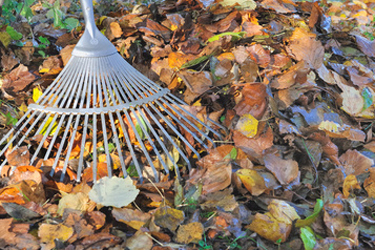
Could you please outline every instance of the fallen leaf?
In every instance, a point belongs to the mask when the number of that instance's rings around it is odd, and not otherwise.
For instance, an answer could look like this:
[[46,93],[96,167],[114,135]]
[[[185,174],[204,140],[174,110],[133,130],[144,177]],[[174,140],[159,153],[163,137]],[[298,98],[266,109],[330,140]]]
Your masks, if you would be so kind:
[[231,212],[238,207],[238,205],[237,201],[236,201],[231,189],[224,189],[226,190],[210,193],[202,197],[203,200],[204,198],[204,202],[200,205],[202,209],[214,209],[218,208],[218,207],[224,211]]
[[36,78],[31,72],[30,74],[28,67],[27,67],[22,64],[20,64],[17,68],[13,69],[9,74],[4,77],[3,82],[2,88],[8,93],[16,95],[19,92],[24,90],[29,84],[33,82]]
[[126,245],[127,249],[132,250],[149,250],[152,248],[153,244],[152,239],[145,233],[141,231],[137,231],[134,235],[126,240]]
[[355,189],[361,189],[361,187],[358,182],[356,176],[352,174],[349,174],[345,179],[343,185],[343,196],[344,198],[348,198],[351,192]]
[[89,194],[90,199],[99,204],[106,206],[121,207],[126,206],[135,200],[139,192],[133,184],[133,182],[129,175],[125,179],[116,177],[108,178],[110,177],[105,177],[96,182],[93,187]]
[[257,213],[253,221],[248,227],[250,230],[254,231],[263,237],[274,242],[285,242],[289,236],[292,229],[292,224],[294,220],[299,219],[299,217],[293,207],[292,207],[285,202],[273,200],[268,207],[271,211],[264,214]]
[[118,221],[122,222],[135,229],[138,230],[147,222],[151,219],[151,215],[149,213],[145,213],[141,211],[137,210],[130,209],[124,208],[113,208],[112,213],[113,217]]
[[307,35],[306,36],[302,35],[301,29],[296,28],[294,31],[290,41],[290,45],[288,47],[289,51],[288,53],[298,61],[304,60],[310,67],[315,69],[319,69],[323,63],[324,55],[324,48],[321,43],[321,42],[316,40],[312,37]]
[[249,138],[253,138],[257,135],[258,129],[258,120],[254,118],[251,114],[245,114],[241,116],[237,124],[236,125],[235,129],[240,132],[244,135]]
[[155,219],[155,223],[159,226],[164,228],[168,228],[171,232],[175,232],[178,226],[184,221],[185,217],[184,213],[183,211],[171,208],[172,207],[164,206],[166,207],[162,207],[155,211],[154,215]]
[[258,174],[259,173],[255,170],[249,169],[241,169],[236,172],[236,173],[245,187],[252,195],[257,196],[261,195],[261,194],[267,190],[266,185],[265,187],[265,182],[262,176]]
[[86,193],[80,192],[76,193],[74,193],[63,195],[59,202],[58,211],[58,213],[61,217],[63,214],[65,209],[69,208],[74,209],[81,211],[86,211],[89,207],[89,197]]
[[299,171],[298,164],[296,161],[289,159],[291,160],[286,160],[282,159],[275,155],[271,154],[268,154],[264,156],[264,160],[266,168],[273,173],[278,180],[282,185],[286,185],[290,183],[296,179],[299,175]]
[[236,105],[234,109],[237,115],[241,116],[246,114],[250,114],[258,120],[262,118],[267,108],[268,103],[267,98],[266,86],[261,83],[253,83],[251,84],[245,84],[239,95],[236,99]]
[[68,240],[73,234],[74,232],[73,228],[65,226],[66,225],[60,224],[55,225],[49,224],[41,224],[38,231],[38,236],[40,239],[42,243],[46,244],[44,249],[53,249],[56,247],[55,242],[55,240],[60,240],[58,241],[64,242]]
[[352,150],[350,149],[345,152],[345,153],[341,155],[339,159],[343,166],[345,170],[345,174],[348,175],[354,174],[353,175],[357,176],[364,173],[369,171],[370,169],[374,164],[374,160],[370,158],[367,157],[356,150]]
[[204,234],[204,229],[203,225],[199,222],[193,222],[186,225],[182,225],[178,228],[177,232],[176,241],[183,244],[196,243],[198,243],[202,238],[203,232]]

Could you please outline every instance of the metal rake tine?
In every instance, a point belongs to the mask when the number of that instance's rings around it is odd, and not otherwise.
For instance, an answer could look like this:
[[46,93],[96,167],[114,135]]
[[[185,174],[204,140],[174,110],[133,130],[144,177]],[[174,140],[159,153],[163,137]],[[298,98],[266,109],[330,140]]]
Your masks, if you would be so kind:
[[[57,115],[53,117],[48,126],[47,129],[44,134],[42,139],[39,143],[38,147],[34,153],[30,161],[30,164],[32,164],[37,156],[39,152],[43,146],[44,142],[47,138],[49,134],[50,134],[56,120],[58,116]],[[50,113],[44,120],[41,127],[40,128],[37,133],[38,135],[44,127],[46,123],[50,117]]]
[[[64,121],[66,115],[64,113],[60,118],[60,120],[58,124],[55,132],[53,136],[47,151],[45,155],[44,160],[47,160],[51,152],[58,135],[60,131],[61,126]],[[52,168],[50,175],[53,176],[55,169],[56,168]],[[58,161],[57,158],[56,160]],[[54,164],[55,166],[55,163]]]
[[[158,108],[153,105],[155,104],[150,103],[150,105],[157,114],[161,117],[163,117],[163,121],[166,122],[166,123],[170,129],[172,129],[175,134],[187,145],[197,157],[200,157],[199,154],[194,148],[186,139],[176,128],[159,110]],[[184,158],[188,165],[189,169],[191,169],[191,165],[185,154],[181,153],[180,153]],[[163,129],[165,134],[169,136],[168,131],[167,133],[163,127]],[[180,149],[179,147],[176,148]]]
[[[155,178],[155,180],[158,180],[158,178],[155,167],[153,164],[152,159],[151,159],[143,142],[138,133],[134,133],[138,141],[145,156],[153,170]],[[124,112],[125,115],[127,119],[133,130],[134,131],[136,131],[135,125],[131,119],[128,113],[126,112]],[[135,109],[131,108],[131,111],[134,112],[134,110]],[[145,129],[142,127],[141,127],[141,128]]]
[[[124,165],[124,161],[121,149],[121,147],[117,133],[117,130],[114,121],[112,113],[109,113],[110,121],[113,133],[114,133],[114,138],[121,163],[123,172],[124,174],[126,173],[126,169]],[[104,78],[106,83],[106,87],[108,88],[108,93],[109,91],[112,100],[116,103],[116,99],[114,95],[113,94],[111,86],[111,81],[108,76],[104,74]],[[107,93],[105,91],[105,94],[104,94],[107,105],[108,106],[110,105],[110,101]]]
[[[104,113],[101,113],[100,116],[101,116],[101,120],[103,133],[103,139],[107,162],[107,166],[108,176],[112,178],[112,168],[111,157],[109,152],[109,148],[107,134],[106,124],[105,120]],[[103,75],[103,66],[101,62],[99,60],[97,67],[99,68],[98,76],[97,74],[98,81],[97,88],[98,86],[98,91],[99,93],[101,89],[101,93],[105,96],[107,90],[104,85],[103,80],[104,76]],[[104,107],[104,104],[102,95],[100,93],[99,96],[99,106],[100,108]]]
[[79,182],[81,178],[82,170],[84,164],[83,160],[84,161],[83,157],[85,148],[87,132],[88,121],[89,115],[87,114],[85,114],[83,129],[82,134],[81,145],[81,149],[80,154],[78,167],[77,172],[77,181]]
[[[176,168],[177,168],[177,164],[175,162],[169,152],[166,148],[163,142],[161,141],[159,136],[144,114],[142,110],[139,108],[138,107],[138,111],[142,117],[142,118],[145,122],[147,126],[150,130],[154,137],[162,148],[164,152],[171,161]],[[169,174],[169,170],[168,166],[166,166],[166,163],[161,157],[160,161],[163,161],[165,164],[162,164],[167,174]],[[148,107],[144,107],[142,108],[146,108]]]
[[[178,99],[171,94],[168,94],[168,95],[164,97],[171,103],[172,103],[176,105],[185,113],[196,121],[214,134],[221,138],[222,137],[220,133],[219,133],[203,122],[198,119],[190,112],[184,108],[179,105],[175,100],[177,100]],[[178,112],[185,121],[187,119],[182,113]],[[214,146],[216,144],[211,140]],[[209,139],[210,140],[208,136],[206,136],[208,140]],[[222,125],[216,124],[220,126]],[[212,119],[211,121],[213,122]],[[200,130],[199,128],[198,130]]]
[[[70,68],[70,64],[74,63],[72,58],[71,60],[69,60],[67,64],[56,78],[47,88],[38,99],[36,103],[38,103],[41,105],[45,104],[45,101],[43,100],[51,91],[52,93],[55,91],[51,90],[54,88],[54,90],[58,89],[58,85],[60,81],[61,78],[65,76],[65,72],[69,70]],[[45,100],[48,101],[48,98]]]
[[[152,117],[151,118],[162,132],[163,132],[163,134],[171,143],[176,149],[187,164],[189,169],[191,169],[191,166],[189,161],[186,156],[181,150],[179,146],[175,143],[173,139],[168,133],[158,120],[147,107],[143,108],[146,110],[148,116]],[[177,162],[176,162],[170,154],[168,150],[168,157],[171,161],[177,170],[178,170]],[[179,173],[180,172],[176,171],[177,174],[180,179]]]
[[[180,124],[180,126],[184,128],[187,131],[201,144],[207,149],[208,149],[208,146],[193,132],[188,128],[183,123],[179,122],[178,118],[171,112],[166,108],[163,107],[165,106],[161,104],[159,100],[155,100],[155,104],[156,102],[159,106],[164,108],[164,111],[168,113],[168,115],[172,117],[176,122]],[[202,131],[184,117],[181,116],[181,118],[195,129],[204,135],[205,135]],[[178,111],[172,107],[168,102],[163,102],[176,113],[180,115],[180,113],[175,111]],[[212,141],[209,137],[208,139]],[[198,157],[200,157],[199,155]]]
[[[140,178],[140,181],[143,182],[143,178],[141,169],[138,161],[135,154],[133,146],[130,141],[130,139],[125,126],[122,116],[119,111],[116,111],[120,124],[121,128],[123,132],[126,143],[129,149],[133,159],[137,172]],[[124,174],[127,173],[126,171]]]
[[[10,136],[12,132],[16,131],[15,134],[14,134],[0,153],[0,155],[3,155],[7,149],[21,132],[29,123],[31,119],[35,116],[37,112],[31,114],[27,120],[21,127],[22,128],[17,129],[17,131],[13,128],[8,132],[6,136],[5,135],[1,141],[0,140],[0,145]],[[29,112],[29,110],[25,113],[24,117],[26,117],[31,113],[31,109]]]
[[[88,77],[88,71],[86,71],[86,73],[81,78],[79,85],[81,85],[82,87],[82,92],[80,88],[79,91],[76,96],[81,96],[81,100],[79,106],[80,109],[82,109],[85,101],[85,97],[86,97],[85,93],[87,93],[88,83],[87,79]],[[66,156],[64,156],[68,159],[70,158],[71,150],[72,152],[75,136],[77,132],[79,123],[80,122],[81,114],[77,114],[76,120],[75,124],[73,128],[73,132],[71,136],[71,138]],[[65,161],[63,168],[63,173],[61,177],[61,182],[67,169],[68,161]],[[83,141],[83,145],[85,140],[82,135],[81,141],[82,139],[81,145],[81,151],[84,152],[84,145],[82,147],[82,143]],[[89,63],[87,59],[82,63],[84,63],[86,69]],[[78,99],[77,98],[75,102],[72,107],[76,107],[78,103]],[[77,180],[80,180],[80,174],[81,172],[77,170],[77,172],[80,172],[78,177],[77,175]],[[79,164],[78,168],[80,168],[80,164],[81,162],[79,159]],[[82,161],[83,159],[83,153],[82,155]],[[83,86],[82,85],[83,82]]]

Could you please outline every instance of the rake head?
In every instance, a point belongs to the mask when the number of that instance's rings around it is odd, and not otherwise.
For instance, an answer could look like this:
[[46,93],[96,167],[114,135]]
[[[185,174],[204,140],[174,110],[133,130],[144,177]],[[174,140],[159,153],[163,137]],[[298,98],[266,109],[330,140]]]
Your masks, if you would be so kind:
[[[127,166],[131,160],[142,180],[142,164],[138,153],[144,156],[152,170],[156,181],[158,181],[158,169],[155,162],[159,162],[165,172],[169,173],[170,166],[174,167],[178,176],[179,172],[176,157],[171,153],[171,149],[178,153],[179,157],[185,161],[190,170],[191,166],[187,152],[174,138],[181,140],[186,147],[199,158],[199,154],[193,147],[192,138],[206,148],[205,141],[215,144],[208,134],[215,134],[220,138],[220,134],[184,108],[186,104],[170,93],[168,89],[163,88],[149,80],[130,65],[118,54],[116,49],[100,32],[95,26],[91,0],[81,0],[86,23],[86,30],[73,52],[70,60],[63,70],[46,90],[36,103],[29,105],[28,110],[15,126],[0,140],[0,145],[7,143],[1,151],[0,156],[12,152],[24,144],[27,138],[36,138],[38,144],[33,148],[27,145],[31,152],[30,165],[34,164],[37,159],[47,160],[54,157],[51,174],[53,174],[57,166],[63,162],[61,181],[72,158],[78,159],[77,177],[79,181],[84,166],[90,161],[93,172],[93,179],[97,180],[97,167],[99,155],[98,151],[102,150],[105,155],[109,176],[111,176],[114,165],[120,165],[125,175]],[[113,154],[114,150],[118,158],[118,163],[114,163]],[[5,158],[0,166],[0,170],[9,161]],[[208,119],[208,123],[215,123]],[[185,137],[189,133],[189,140]]]

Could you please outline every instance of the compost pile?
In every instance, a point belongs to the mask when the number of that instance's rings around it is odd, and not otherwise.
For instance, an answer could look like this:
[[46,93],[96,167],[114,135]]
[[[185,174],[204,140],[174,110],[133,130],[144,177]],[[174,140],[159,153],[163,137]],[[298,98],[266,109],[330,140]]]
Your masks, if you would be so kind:
[[[107,161],[102,141],[98,139],[98,181],[94,184],[91,167],[86,168],[78,184],[75,166],[81,147],[78,133],[64,181],[60,183],[61,163],[51,178],[50,173],[54,158],[44,161],[40,159],[30,165],[30,152],[38,143],[38,138],[27,138],[26,144],[6,155],[8,162],[1,170],[0,209],[0,249],[200,249],[371,249],[375,247],[375,183],[373,123],[375,116],[375,33],[375,5],[372,1],[314,2],[231,0],[202,1],[185,0],[138,4],[102,0],[94,4],[97,25],[128,62],[151,80],[159,84],[187,103],[186,107],[204,122],[209,118],[223,125],[227,131],[215,126],[223,138],[215,137],[216,146],[206,149],[186,133],[185,137],[203,157],[199,159],[186,148],[193,166],[190,172],[174,147],[169,147],[170,153],[179,164],[181,179],[177,179],[171,164],[170,176],[160,169],[160,183],[154,180],[147,166],[143,168],[145,180],[141,183],[128,152],[123,152],[129,169],[124,173],[119,168],[117,150],[111,149],[111,159],[118,177],[107,178]],[[73,49],[84,29],[83,18],[77,1],[53,1],[43,3],[8,1],[2,8],[0,36],[1,72],[0,137],[6,133],[38,98],[65,66]],[[142,130],[127,129],[130,137]],[[184,147],[181,139],[174,136],[175,143]],[[140,154],[139,162],[147,162]],[[156,157],[153,164],[159,165]]]

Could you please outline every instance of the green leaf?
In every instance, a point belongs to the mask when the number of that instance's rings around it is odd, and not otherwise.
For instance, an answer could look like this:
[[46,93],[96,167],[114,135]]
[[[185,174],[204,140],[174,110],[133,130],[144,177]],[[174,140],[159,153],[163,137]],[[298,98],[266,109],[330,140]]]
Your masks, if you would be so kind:
[[9,26],[7,26],[6,29],[6,31],[10,36],[13,40],[18,40],[22,39],[23,35],[15,30],[13,27]]
[[299,230],[301,230],[300,236],[303,242],[305,249],[306,250],[313,250],[316,243],[316,239],[314,234],[311,229],[312,228],[307,227],[303,227]]
[[302,227],[311,225],[316,219],[321,211],[322,209],[324,204],[322,200],[318,198],[314,208],[314,213],[306,218],[302,220],[302,219],[297,220],[295,227]]
[[225,156],[224,159],[229,159],[236,160],[237,156],[238,153],[236,148],[234,147],[233,147],[228,155]]
[[6,121],[6,125],[14,125],[12,126],[16,125],[17,121],[18,123],[18,119],[13,117],[9,111],[6,115],[5,113]]
[[73,18],[68,18],[64,20],[64,22],[66,25],[67,29],[69,29],[69,31],[70,31],[77,27],[79,23],[79,21],[77,19]]
[[361,94],[362,98],[363,98],[364,102],[363,110],[365,110],[370,107],[373,103],[373,99],[372,94],[368,88],[366,87],[362,90]]
[[49,39],[41,36],[40,36],[37,38],[41,41],[40,42],[46,45],[50,45],[50,41],[48,40]]
[[207,43],[215,41],[220,39],[221,37],[230,35],[231,37],[232,35],[232,41],[237,40],[243,38],[246,33],[247,32],[226,32],[216,35],[213,36],[207,40]]
[[146,139],[147,138],[145,132],[144,134],[143,129],[147,130],[146,131],[146,133],[149,133],[150,132],[149,129],[144,120],[142,117],[143,116],[138,116],[137,123],[135,126],[137,132],[140,136],[142,140]]
[[205,61],[210,57],[209,55],[205,55],[185,63],[179,68],[182,69],[183,69],[195,66]]

